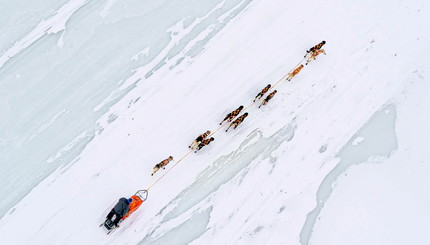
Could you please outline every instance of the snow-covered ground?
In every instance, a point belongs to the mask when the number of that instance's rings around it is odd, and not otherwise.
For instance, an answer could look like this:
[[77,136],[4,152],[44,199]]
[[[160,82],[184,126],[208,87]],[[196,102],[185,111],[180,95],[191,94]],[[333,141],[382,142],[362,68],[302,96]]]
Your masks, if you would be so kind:
[[[1,204],[0,236],[5,244],[356,244],[428,244],[430,171],[426,140],[430,138],[429,121],[430,87],[427,82],[430,27],[429,3],[425,1],[307,1],[257,0],[114,1],[69,0],[61,1],[33,1],[30,6],[22,0],[0,7],[0,51],[0,122]],[[215,131],[226,114],[240,105],[248,106],[259,91],[268,83],[274,84],[301,61],[306,49],[325,39],[327,56],[322,55],[308,65],[290,82],[283,81],[276,86],[278,92],[268,104],[259,109],[257,103],[246,110],[250,114],[236,130],[222,128],[213,135],[215,141],[197,153],[190,153],[187,147],[196,136],[209,129]],[[148,200],[112,234],[108,235],[98,226],[118,199],[150,187]],[[177,160],[185,156],[172,170],[173,162],[151,178],[152,166],[171,155]]]

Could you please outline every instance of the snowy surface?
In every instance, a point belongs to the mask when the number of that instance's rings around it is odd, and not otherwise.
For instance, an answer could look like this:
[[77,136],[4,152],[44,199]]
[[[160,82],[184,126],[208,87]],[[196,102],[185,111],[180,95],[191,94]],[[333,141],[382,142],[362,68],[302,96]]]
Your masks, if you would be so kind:
[[[0,30],[4,34],[0,38],[0,196],[0,238],[6,244],[429,244],[430,162],[427,142],[430,137],[430,86],[428,82],[430,37],[430,4],[426,1],[340,1],[224,0],[146,1],[37,0],[30,3],[19,0],[0,3]],[[301,61],[306,49],[325,39],[326,53],[307,65],[290,83],[283,81],[277,85],[278,94],[266,105],[259,109],[255,105],[246,110],[250,114],[239,127],[226,133],[222,128],[214,134],[215,141],[197,153],[188,154],[187,147],[196,136],[209,129],[215,131],[226,114],[240,105],[248,106],[259,91],[269,83],[274,84]],[[150,187],[148,200],[113,233],[108,235],[98,226],[118,199]],[[171,155],[177,160],[185,156],[174,168],[172,163],[151,178],[152,166]]]

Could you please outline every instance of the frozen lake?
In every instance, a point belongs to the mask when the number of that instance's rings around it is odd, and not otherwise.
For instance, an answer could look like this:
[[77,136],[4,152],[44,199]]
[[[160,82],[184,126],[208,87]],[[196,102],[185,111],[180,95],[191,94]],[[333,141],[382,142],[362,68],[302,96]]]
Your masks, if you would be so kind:
[[[426,143],[430,136],[428,108],[430,104],[429,67],[425,53],[429,46],[429,3],[418,0],[401,1],[317,2],[230,0],[136,1],[101,0],[31,1],[0,2],[0,75],[0,238],[8,244],[330,244],[427,244],[430,160]],[[132,196],[138,189],[150,189],[148,200],[109,236],[98,226],[119,198]],[[302,62],[307,49],[326,39],[325,53],[310,63],[289,83],[282,78]],[[249,115],[240,126],[227,132],[218,123],[241,104]],[[215,141],[197,153],[189,152],[188,145],[205,130],[212,130]],[[261,101],[251,102],[269,82],[278,92],[268,104],[259,108]],[[170,155],[176,160],[151,177],[153,166]],[[67,224],[80,229],[63,229]]]

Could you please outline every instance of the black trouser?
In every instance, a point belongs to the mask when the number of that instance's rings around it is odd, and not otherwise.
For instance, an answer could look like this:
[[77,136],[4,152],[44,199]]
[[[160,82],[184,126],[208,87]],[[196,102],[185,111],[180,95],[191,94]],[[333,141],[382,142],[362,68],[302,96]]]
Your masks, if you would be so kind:
[[122,217],[121,216],[121,215],[116,214],[114,210],[115,209],[112,209],[109,214],[108,214],[106,218],[110,220],[112,219],[113,215],[116,215],[116,217],[114,221],[113,221],[116,226]]

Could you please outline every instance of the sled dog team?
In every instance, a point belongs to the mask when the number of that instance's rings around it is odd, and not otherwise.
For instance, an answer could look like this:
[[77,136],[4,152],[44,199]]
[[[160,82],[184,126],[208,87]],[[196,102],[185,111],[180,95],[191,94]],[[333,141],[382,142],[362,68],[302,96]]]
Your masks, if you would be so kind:
[[[226,130],[226,133],[232,126],[234,130],[241,124],[248,115],[248,113],[246,112],[233,121],[236,117],[240,114],[244,107],[241,104],[238,108],[227,114],[220,124],[221,125],[226,121],[231,124],[229,126]],[[191,145],[188,147],[196,152],[200,150],[205,146],[210,144],[215,139],[212,137],[208,138],[211,136],[211,131],[207,130],[206,132],[198,136],[191,144]],[[317,57],[320,53],[326,54],[322,46],[327,42],[323,41],[306,51],[307,53],[303,58],[307,58],[306,65]],[[154,166],[152,176],[161,168],[165,169],[165,166],[171,161],[173,161],[173,157],[169,156],[168,158],[162,161]],[[303,64],[301,64],[286,76],[286,80],[289,81],[297,75],[303,68]],[[261,90],[257,95],[253,101],[254,102],[262,98],[271,88],[271,84],[269,84]],[[267,104],[274,96],[278,92],[275,90],[264,99],[258,107],[259,108],[262,106]]]
[[[104,224],[108,221],[110,221],[108,229],[113,229],[119,226],[119,222],[126,218],[142,204],[143,200],[139,196],[135,195],[130,198],[121,198],[108,215]],[[226,120],[230,124],[226,131],[227,132],[232,126],[234,130],[241,124],[248,115],[248,113],[246,112],[233,121],[241,112],[244,108],[241,104],[238,108],[227,114],[220,124],[221,126]],[[210,144],[215,139],[211,135],[211,131],[207,130],[206,132],[198,136],[191,144],[189,148],[197,152],[205,146]],[[326,54],[322,46],[327,42],[324,41],[310,48],[304,58],[307,58],[306,65],[311,61],[316,59],[317,56],[322,53]],[[174,161],[172,156],[170,156],[154,166],[152,176],[161,168],[165,169],[166,166],[169,162]],[[301,64],[287,75],[286,81],[290,81],[304,68],[303,64]],[[271,84],[269,84],[258,93],[253,102],[262,98],[271,88]],[[275,90],[266,97],[258,107],[259,108],[269,102],[277,92],[277,90]]]

